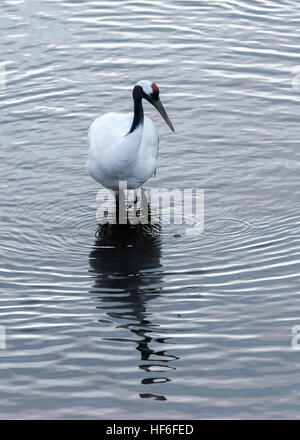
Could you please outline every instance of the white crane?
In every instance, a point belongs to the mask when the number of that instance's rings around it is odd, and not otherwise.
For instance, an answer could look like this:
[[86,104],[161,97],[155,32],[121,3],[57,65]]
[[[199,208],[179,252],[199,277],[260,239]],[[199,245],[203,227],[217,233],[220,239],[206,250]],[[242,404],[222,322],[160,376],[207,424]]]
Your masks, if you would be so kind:
[[142,102],[143,98],[152,104],[160,113],[172,131],[175,131],[159,98],[159,90],[156,84],[146,79],[137,83],[133,89],[134,112],[125,114],[119,113],[108,113],[98,118],[91,124],[88,135],[88,142],[89,146],[87,166],[88,173],[98,182],[108,189],[118,192],[120,181],[126,181],[128,189],[138,189],[155,173],[157,166],[159,141],[157,130],[151,119],[144,117]]

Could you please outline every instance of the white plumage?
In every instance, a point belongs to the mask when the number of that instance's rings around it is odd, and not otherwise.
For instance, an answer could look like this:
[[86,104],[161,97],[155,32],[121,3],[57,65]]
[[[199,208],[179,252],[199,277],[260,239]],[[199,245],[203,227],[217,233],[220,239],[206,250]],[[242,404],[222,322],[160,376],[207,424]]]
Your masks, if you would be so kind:
[[153,174],[156,170],[157,166],[159,141],[157,130],[150,118],[144,117],[142,103],[142,98],[144,98],[156,107],[162,115],[172,130],[174,130],[172,125],[159,99],[159,91],[157,86],[149,81],[141,81],[135,85],[133,90],[134,108],[134,112],[126,114],[116,113],[108,113],[96,119],[91,125],[88,135],[88,142],[89,146],[87,166],[87,171],[94,179],[105,187],[113,190],[117,192],[119,188],[119,181],[127,181],[127,189],[135,189],[141,187]]
[[127,181],[127,187],[130,189],[138,188],[151,177],[157,168],[158,150],[158,134],[156,128],[151,120],[145,116],[144,120],[144,124],[136,128],[134,132],[127,135],[132,125],[134,114],[109,113],[96,119],[92,124],[89,130],[88,139],[89,146],[88,161],[87,165],[89,174],[98,182],[107,188],[117,191],[119,186],[119,181]]

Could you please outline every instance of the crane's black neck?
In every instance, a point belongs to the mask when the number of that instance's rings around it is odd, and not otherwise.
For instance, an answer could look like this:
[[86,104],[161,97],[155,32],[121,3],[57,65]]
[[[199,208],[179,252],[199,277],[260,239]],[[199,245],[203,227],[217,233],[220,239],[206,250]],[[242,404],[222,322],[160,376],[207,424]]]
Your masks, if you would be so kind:
[[144,115],[142,103],[143,92],[141,87],[139,86],[135,86],[133,91],[134,109],[134,116],[131,128],[128,134],[132,133],[140,124],[143,124],[144,120]]

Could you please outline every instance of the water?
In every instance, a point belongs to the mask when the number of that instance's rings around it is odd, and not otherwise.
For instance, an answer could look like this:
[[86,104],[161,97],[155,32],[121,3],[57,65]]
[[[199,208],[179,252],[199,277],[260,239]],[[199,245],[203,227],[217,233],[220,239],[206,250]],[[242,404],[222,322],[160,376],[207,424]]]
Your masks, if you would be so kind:
[[[1,45],[2,85],[0,92],[1,136],[1,271],[0,324],[6,328],[6,350],[0,350],[0,418],[283,418],[300,417],[300,352],[291,348],[293,325],[300,325],[299,258],[300,207],[299,198],[300,12],[297,1],[221,1],[47,1],[1,1]],[[160,159],[157,177],[150,180],[146,188],[202,188],[205,192],[205,229],[200,236],[186,236],[183,225],[169,225],[148,234],[130,230],[106,234],[96,231],[97,185],[85,172],[87,128],[96,116],[107,111],[132,111],[131,88],[140,79],[154,80],[161,88],[161,98],[177,131],[173,135],[155,110],[145,103],[145,113],[154,120],[160,131]]]

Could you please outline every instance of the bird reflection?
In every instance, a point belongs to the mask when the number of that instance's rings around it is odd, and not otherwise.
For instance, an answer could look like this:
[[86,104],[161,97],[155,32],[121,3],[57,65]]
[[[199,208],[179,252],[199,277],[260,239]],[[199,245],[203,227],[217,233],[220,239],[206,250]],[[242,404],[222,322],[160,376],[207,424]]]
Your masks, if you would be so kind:
[[[117,323],[116,328],[125,328],[133,334],[136,345],[136,349],[140,354],[140,362],[139,367],[148,375],[154,367],[156,372],[175,368],[167,364],[176,358],[169,355],[162,350],[157,351],[151,348],[151,344],[165,344],[165,339],[161,337],[155,338],[152,331],[159,327],[151,320],[151,316],[147,310],[147,303],[161,294],[162,274],[160,259],[161,253],[160,225],[111,225],[107,224],[99,227],[96,233],[96,240],[90,254],[89,260],[91,269],[95,276],[95,281],[91,293],[96,294],[100,309],[105,310],[106,314]],[[154,383],[168,382],[170,379],[166,377],[146,377],[140,383],[147,385]],[[152,398],[160,400],[166,400],[165,396],[148,393],[140,393],[141,398]],[[104,338],[107,340],[119,342],[126,339],[118,338]]]

